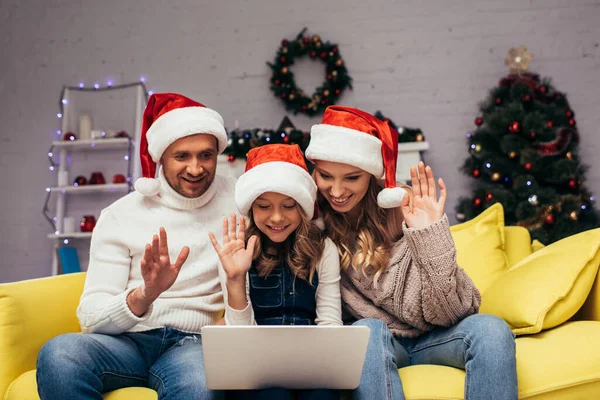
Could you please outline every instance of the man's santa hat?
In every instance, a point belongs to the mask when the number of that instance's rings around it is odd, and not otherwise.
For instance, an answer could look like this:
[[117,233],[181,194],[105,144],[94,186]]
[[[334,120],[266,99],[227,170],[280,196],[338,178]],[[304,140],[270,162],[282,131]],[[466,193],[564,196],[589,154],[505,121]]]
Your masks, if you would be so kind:
[[369,113],[353,108],[341,106],[329,106],[325,111],[321,124],[312,126],[309,145],[306,151],[306,156],[310,161],[321,160],[341,163],[354,166],[370,173],[377,178],[385,179],[385,187],[377,196],[378,205],[383,208],[392,208],[399,207],[406,191],[396,185],[396,169],[398,150],[398,132],[387,123],[378,119]]
[[163,153],[172,143],[181,138],[197,134],[209,134],[215,136],[218,142],[218,153],[222,153],[227,146],[227,136],[222,117],[215,111],[206,107],[202,104],[179,94],[171,93],[161,93],[150,96],[143,115],[142,129],[140,143],[140,156],[142,167],[142,177],[135,182],[135,190],[145,196],[152,196],[158,194],[160,190],[160,182],[155,178],[157,167]]
[[235,187],[235,203],[242,214],[247,215],[254,201],[262,194],[268,192],[276,192],[291,197],[302,207],[308,218],[312,219],[314,215],[317,187],[306,166],[302,152],[298,145],[272,144],[254,148],[248,152],[245,172],[238,180]]

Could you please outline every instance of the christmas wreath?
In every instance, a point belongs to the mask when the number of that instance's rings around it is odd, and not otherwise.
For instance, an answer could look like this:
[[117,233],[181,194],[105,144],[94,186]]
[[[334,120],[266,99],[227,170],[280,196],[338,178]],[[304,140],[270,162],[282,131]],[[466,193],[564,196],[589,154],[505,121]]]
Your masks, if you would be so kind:
[[[297,35],[295,40],[282,39],[281,46],[277,52],[274,63],[267,63],[272,70],[271,83],[270,87],[275,96],[279,97],[285,103],[286,109],[291,111],[295,114],[302,113],[312,116],[321,113],[330,105],[334,104],[346,88],[351,88],[351,78],[339,53],[338,45],[327,42],[323,42],[319,36],[315,34],[311,37],[305,36],[306,28]],[[315,91],[312,95],[307,95],[301,88],[297,87],[293,73],[290,68],[294,63],[294,59],[307,55],[314,60],[322,60],[326,65],[326,80]]]

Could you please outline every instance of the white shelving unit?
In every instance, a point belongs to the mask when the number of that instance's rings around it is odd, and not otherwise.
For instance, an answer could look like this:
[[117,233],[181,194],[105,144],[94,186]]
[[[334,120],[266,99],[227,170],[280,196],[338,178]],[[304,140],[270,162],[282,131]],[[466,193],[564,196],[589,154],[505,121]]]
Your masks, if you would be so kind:
[[[141,165],[136,145],[139,140],[143,110],[146,104],[146,97],[147,93],[142,82],[138,84],[130,84],[119,87],[106,88],[105,90],[114,90],[135,87],[134,124],[133,129],[135,136],[131,138],[126,137],[93,139],[61,140],[53,141],[49,154],[51,163],[57,165],[57,176],[66,172],[69,176],[69,182],[64,186],[57,185],[47,188],[48,195],[44,208],[44,213],[47,219],[53,223],[55,230],[46,237],[55,241],[54,249],[52,257],[52,275],[56,275],[58,271],[58,258],[56,249],[70,239],[88,239],[92,237],[92,232],[64,232],[64,221],[67,210],[67,196],[73,196],[82,197],[97,194],[113,192],[122,196],[132,190],[135,178],[140,176]],[[73,176],[70,175],[68,158],[76,153],[88,153],[85,159],[97,158],[100,153],[119,151],[126,151],[124,159],[126,170],[126,183],[113,184],[108,182],[110,177],[106,176],[107,184],[90,184],[79,186],[73,186]],[[74,102],[71,96],[74,91],[82,91],[97,92],[93,90],[80,89],[75,87],[64,87],[61,96],[61,101],[63,105],[61,120],[61,132],[77,131],[69,123]],[[48,204],[51,196],[56,196],[54,216],[49,215]],[[58,163],[53,161],[58,155]],[[96,216],[101,211],[97,209]]]

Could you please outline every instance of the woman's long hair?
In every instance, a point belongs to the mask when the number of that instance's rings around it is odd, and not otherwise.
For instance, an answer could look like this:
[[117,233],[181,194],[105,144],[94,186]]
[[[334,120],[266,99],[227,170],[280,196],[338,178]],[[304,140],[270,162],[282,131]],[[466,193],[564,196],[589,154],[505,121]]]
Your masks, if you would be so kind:
[[248,225],[246,231],[246,242],[252,235],[256,235],[257,239],[253,255],[254,260],[260,277],[267,277],[272,271],[282,260],[286,261],[295,276],[312,283],[317,264],[320,260],[323,254],[325,237],[317,226],[310,221],[306,214],[299,205],[296,205],[301,216],[301,222],[295,231],[289,235],[287,239],[280,245],[277,255],[272,255],[266,252],[264,247],[268,237],[256,227],[251,209],[250,209],[247,220]]
[[340,213],[333,210],[325,197],[319,191],[317,202],[324,221],[326,235],[331,238],[338,248],[341,268],[346,271],[351,265],[355,270],[360,269],[365,277],[372,275],[375,288],[382,272],[387,266],[390,255],[390,250],[394,242],[400,239],[402,232],[401,226],[397,225],[394,209],[383,209],[377,205],[377,195],[383,188],[382,183],[371,175],[368,189],[363,199],[356,205],[358,214],[356,218],[350,218],[348,213]]

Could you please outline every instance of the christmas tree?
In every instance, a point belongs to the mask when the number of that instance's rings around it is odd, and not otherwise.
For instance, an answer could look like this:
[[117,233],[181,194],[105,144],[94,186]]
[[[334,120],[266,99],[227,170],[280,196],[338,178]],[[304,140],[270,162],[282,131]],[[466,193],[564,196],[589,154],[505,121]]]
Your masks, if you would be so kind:
[[548,244],[579,232],[597,227],[600,219],[593,206],[594,198],[584,185],[586,167],[582,164],[578,154],[579,136],[574,112],[570,107],[565,94],[555,90],[549,79],[541,79],[537,74],[526,72],[531,56],[523,45],[518,49],[510,49],[506,62],[510,68],[510,74],[502,79],[480,106],[480,115],[475,120],[476,129],[467,135],[470,155],[460,170],[476,180],[473,197],[460,199],[457,208],[457,219],[461,221],[471,219],[496,202],[500,202],[505,209],[505,225],[518,225],[526,227],[530,232],[532,238]]

